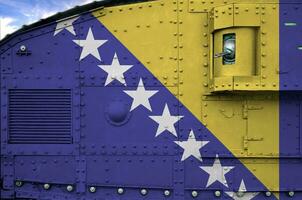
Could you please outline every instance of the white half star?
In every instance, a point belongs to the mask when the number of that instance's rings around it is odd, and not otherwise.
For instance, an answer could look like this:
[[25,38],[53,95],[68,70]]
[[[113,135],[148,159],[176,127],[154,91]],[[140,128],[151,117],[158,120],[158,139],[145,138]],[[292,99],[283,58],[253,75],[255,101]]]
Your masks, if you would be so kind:
[[124,76],[124,73],[132,67],[134,66],[132,65],[121,65],[118,59],[118,57],[116,53],[115,54],[111,65],[99,65],[99,67],[105,71],[108,75],[106,80],[105,85],[106,86],[115,80],[116,80],[123,84],[123,85],[127,85],[126,84]]
[[87,36],[85,40],[74,40],[72,41],[82,47],[82,51],[81,53],[80,60],[84,59],[87,56],[91,54],[92,55],[96,58],[101,61],[100,55],[98,51],[98,48],[103,45],[103,44],[107,42],[107,40],[95,40],[93,33],[91,28],[90,27]]
[[217,154],[214,162],[212,166],[201,166],[200,168],[209,174],[208,182],[207,183],[206,187],[208,187],[212,184],[217,181],[221,183],[227,187],[228,187],[228,185],[225,176],[228,172],[234,168],[234,166],[222,166],[218,157],[218,155]]
[[134,110],[136,108],[141,105],[148,109],[148,110],[152,111],[151,104],[150,106],[149,98],[150,98],[158,92],[157,90],[145,90],[145,88],[142,79],[140,79],[138,86],[136,90],[131,90],[123,91],[131,97],[133,98],[132,106],[130,111]]
[[156,137],[162,133],[166,130],[173,134],[173,135],[177,137],[177,133],[175,128],[174,125],[177,122],[182,118],[184,117],[182,116],[173,116],[171,115],[167,104],[166,103],[163,112],[161,116],[148,116],[156,122],[158,123],[158,128],[155,137]]
[[235,200],[250,200],[252,199],[260,193],[258,192],[247,192],[246,187],[244,181],[245,180],[242,180],[239,188],[238,192],[225,192],[227,195],[231,197]]
[[203,161],[202,160],[201,154],[199,150],[208,143],[210,142],[208,141],[196,141],[196,139],[193,130],[191,130],[187,141],[173,141],[177,144],[184,149],[183,155],[182,156],[181,161],[183,161],[192,156],[199,160],[199,161]]
[[66,20],[61,21],[57,21],[57,24],[56,29],[54,33],[54,37],[55,36],[59,33],[65,29],[71,33],[71,34],[76,35],[73,25],[73,23],[80,17],[73,17],[75,18],[71,18]]

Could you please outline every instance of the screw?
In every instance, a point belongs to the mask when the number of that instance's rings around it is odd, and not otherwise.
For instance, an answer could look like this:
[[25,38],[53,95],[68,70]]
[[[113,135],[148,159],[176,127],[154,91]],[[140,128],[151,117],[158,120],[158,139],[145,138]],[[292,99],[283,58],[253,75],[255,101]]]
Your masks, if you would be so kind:
[[119,193],[117,194],[123,194],[124,193],[124,189],[122,188],[118,188],[117,192]]
[[198,196],[198,192],[196,191],[192,191],[191,195],[192,195],[193,198],[196,198]]
[[91,193],[95,193],[96,192],[96,188],[92,186],[92,187],[89,188],[89,190]]
[[221,196],[221,192],[217,190],[216,192],[215,190],[215,195],[216,197],[220,197]]
[[66,188],[68,192],[72,192],[73,190],[73,186],[72,185],[68,185]]
[[270,197],[271,196],[271,192],[269,191],[268,191],[264,194],[268,197]]
[[164,192],[164,196],[170,196],[170,191],[169,190],[165,190]]
[[295,191],[292,191],[288,192],[288,195],[291,197],[293,197],[295,193],[293,192]]
[[141,191],[140,192],[142,196],[143,194],[143,196],[147,195],[148,191],[145,189],[141,189]]
[[43,185],[43,188],[46,190],[50,189],[50,184],[47,184],[47,183]]
[[23,185],[22,181],[16,181],[15,184],[17,187],[21,187]]

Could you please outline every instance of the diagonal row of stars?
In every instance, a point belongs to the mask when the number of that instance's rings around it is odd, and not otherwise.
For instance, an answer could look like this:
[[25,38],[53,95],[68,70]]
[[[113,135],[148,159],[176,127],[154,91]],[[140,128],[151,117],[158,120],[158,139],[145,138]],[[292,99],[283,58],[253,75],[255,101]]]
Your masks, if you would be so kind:
[[[156,131],[155,138],[166,131],[177,137],[177,133],[174,125],[185,116],[177,116],[171,115],[168,105],[166,103],[161,116],[148,116],[158,124],[157,133]],[[156,90],[146,90],[141,78],[136,89],[137,90],[125,90],[123,91],[133,99],[130,111],[132,111],[141,105],[152,112],[152,110],[149,99],[159,92]],[[99,65],[98,67],[105,71],[108,75],[105,83],[105,87],[115,80],[126,86],[124,74],[126,72],[134,66],[132,65],[121,65],[116,52],[110,65]],[[217,181],[227,187],[228,186],[225,175],[232,170],[235,166],[222,166],[217,154],[212,166],[199,166],[202,170],[209,174],[209,176],[206,187],[209,187]],[[73,42],[82,47],[80,58],[80,61],[90,55],[101,61],[101,58],[98,49],[109,40],[96,40],[90,27],[85,40],[73,40]],[[199,150],[209,143],[209,141],[197,141],[194,134],[193,130],[191,130],[187,141],[173,141],[184,150],[181,161],[184,161],[191,156],[202,162],[202,156]],[[229,196],[236,200],[240,199],[249,200],[255,197],[259,193],[253,192],[246,193],[247,191],[244,181],[242,179],[238,192],[224,192]],[[77,17],[58,22],[54,35],[55,36],[63,30],[65,29],[75,36],[76,34],[72,24],[79,18]],[[242,195],[238,195],[241,191]]]

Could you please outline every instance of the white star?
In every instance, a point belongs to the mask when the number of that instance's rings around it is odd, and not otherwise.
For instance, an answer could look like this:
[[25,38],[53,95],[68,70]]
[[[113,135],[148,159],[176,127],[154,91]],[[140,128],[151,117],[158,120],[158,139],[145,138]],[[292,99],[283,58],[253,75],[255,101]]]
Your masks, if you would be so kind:
[[73,40],[73,42],[74,42],[83,48],[81,53],[80,60],[81,60],[87,56],[91,54],[92,55],[96,58],[101,61],[100,54],[99,56],[98,48],[103,45],[103,44],[107,42],[107,40],[95,40],[94,37],[93,33],[91,28],[90,27],[87,36],[85,40]]
[[132,65],[120,65],[120,63],[118,59],[117,54],[115,54],[111,65],[99,65],[99,67],[105,71],[108,75],[106,80],[105,85],[106,86],[115,80],[117,80],[124,85],[126,85],[125,79],[124,77],[124,73],[132,67],[134,66]]
[[124,91],[124,92],[133,98],[132,106],[130,111],[134,110],[136,108],[141,105],[148,109],[148,110],[152,111],[151,106],[149,101],[149,97],[150,98],[158,92],[157,90],[145,90],[145,88],[142,79],[140,79],[138,86],[136,90],[132,90]]
[[71,33],[71,34],[76,35],[73,25],[73,23],[80,17],[73,17],[75,18],[71,18],[66,20],[61,21],[57,21],[57,24],[56,29],[54,33],[54,37],[56,35],[65,29]]
[[182,161],[183,161],[191,156],[192,156],[199,160],[199,161],[203,161],[202,160],[201,154],[199,150],[208,143],[210,142],[208,141],[196,141],[196,139],[193,130],[191,130],[187,141],[173,141],[177,144],[183,148],[184,150],[181,160]]
[[242,180],[239,188],[238,192],[224,192],[235,200],[250,200],[252,199],[260,193],[258,192],[247,192],[246,187],[244,181],[245,180]]
[[234,168],[233,166],[226,166],[224,167],[222,166],[218,157],[218,155],[217,154],[213,165],[214,166],[201,166],[200,168],[209,174],[208,182],[207,183],[206,187],[208,187],[215,182],[218,181],[227,187],[228,187],[228,185],[225,176],[228,172]]
[[175,129],[174,124],[180,120],[184,116],[173,116],[171,115],[167,104],[166,103],[163,112],[161,116],[148,116],[156,122],[158,123],[158,128],[155,137],[156,137],[162,133],[166,130],[173,134],[173,135],[177,137],[177,133]]

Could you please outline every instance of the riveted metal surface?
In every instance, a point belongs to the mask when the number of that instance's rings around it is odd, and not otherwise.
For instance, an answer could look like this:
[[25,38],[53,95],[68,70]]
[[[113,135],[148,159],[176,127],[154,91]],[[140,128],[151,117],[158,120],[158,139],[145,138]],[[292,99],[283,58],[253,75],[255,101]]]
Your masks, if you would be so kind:
[[11,48],[6,50],[5,49],[1,49],[0,58],[1,74],[7,74],[12,73],[12,50]]
[[[279,74],[278,76],[279,64],[278,59],[276,59],[278,56],[279,48],[274,41],[279,41],[279,34],[275,34],[279,29],[279,21],[277,20],[279,15],[279,10],[277,9],[277,5],[273,4],[261,4],[261,30],[260,28],[261,34],[260,38],[261,44],[261,74],[260,72],[261,80],[261,87],[267,90],[278,90]],[[280,45],[280,50],[282,47]]]
[[235,13],[234,20],[234,26],[256,26],[256,27],[260,26],[260,18],[261,14],[260,11],[261,7],[259,6],[262,4],[234,4],[234,15]]
[[301,19],[302,15],[301,14],[302,7],[300,3],[298,4],[283,4],[280,8],[280,67],[279,71],[280,79],[280,90],[286,91],[290,91],[301,90],[301,85],[302,87],[301,80],[298,74],[301,74],[301,69],[300,65],[301,61],[301,54],[302,52],[300,47],[302,42],[301,41],[301,34],[302,30]]
[[[234,3],[245,3],[243,4],[252,3],[277,3],[280,1],[276,0],[271,0],[267,1],[259,0],[247,0],[243,1],[239,0],[190,0],[188,5],[187,7],[189,12],[192,13],[210,12],[212,8],[217,6],[221,6]],[[247,19],[247,21],[250,20],[252,19]]]
[[[73,113],[72,120],[74,124],[80,118],[77,114],[79,107],[79,103],[80,99],[78,79],[79,75],[79,65],[76,58],[79,52],[75,45],[67,54],[71,56],[71,60],[64,59],[65,53],[61,52],[59,45],[68,45],[65,40],[71,36],[64,34],[55,37],[55,39],[47,39],[53,37],[54,26],[41,28],[21,36],[19,36],[18,41],[11,49],[12,53],[12,69],[15,74],[1,74],[2,84],[1,102],[2,106],[1,112],[2,126],[2,132],[5,137],[1,137],[3,145],[1,145],[2,151],[11,154],[20,154],[25,155],[38,154],[43,155],[66,154],[70,155],[75,153],[75,145],[65,146],[67,145],[54,145],[58,147],[56,148],[52,145],[43,145],[42,149],[39,144],[32,145],[22,144],[15,145],[11,144],[4,145],[8,141],[7,134],[9,130],[7,122],[8,116],[8,89],[18,89],[22,88],[39,89],[53,89],[72,88],[72,107]],[[21,44],[26,46],[33,53],[28,56],[19,56],[15,54],[19,49]],[[72,134],[76,140],[77,134],[79,130],[75,124],[72,128]],[[69,68],[64,66],[74,66]],[[77,31],[77,26],[74,27]]]
[[302,142],[300,129],[301,125],[301,94],[297,93],[292,93],[282,92],[280,95],[280,150],[280,157],[282,158],[280,162],[280,191],[299,190],[301,187],[300,174],[296,172],[300,169],[301,162],[302,148],[301,144],[301,140]]
[[[19,156],[15,158],[14,172],[15,170],[15,179],[20,181],[27,182],[33,182],[53,184],[70,184],[75,183],[76,174],[75,163],[74,157],[70,156]],[[58,168],[62,170],[57,171]]]
[[[143,65],[148,65],[154,69],[153,73],[154,75],[145,77],[147,85],[154,86],[154,76],[158,79],[160,80],[162,84],[169,87],[178,85],[178,48],[177,11],[177,0],[165,1],[160,0],[160,1],[151,2],[143,4],[136,4],[118,7],[105,8],[106,15],[98,18],[108,29],[109,26],[111,31],[124,45],[126,44],[127,48],[140,60]],[[128,77],[135,79],[138,79],[138,74],[133,74]],[[113,23],[116,19],[120,23]],[[146,58],[145,55],[149,55]],[[132,20],[134,18],[137,20]]]
[[[164,136],[161,143],[155,143],[154,138],[157,127],[155,122],[153,127],[146,131],[143,127],[148,125],[151,121],[152,124],[152,119],[144,115],[144,110],[137,108],[141,111],[135,115],[129,112],[131,105],[131,99],[127,98],[126,94],[120,92],[120,89],[90,87],[88,88],[83,88],[82,104],[84,105],[81,110],[82,116],[82,135],[81,140],[83,145],[82,148],[82,153],[88,155],[123,155],[127,156],[136,155],[154,156],[155,155],[164,156],[175,155],[174,146],[164,143],[173,137],[168,135]],[[125,106],[127,112],[124,123],[119,124],[112,123],[108,115],[106,108],[112,104],[113,101],[120,105]],[[174,99],[166,102],[169,106],[170,112],[177,116],[178,110],[178,103]],[[162,113],[163,107],[154,108],[154,113],[158,114]],[[162,102],[162,99],[154,98],[153,103],[158,102]],[[140,120],[141,128],[136,126],[137,120]],[[103,123],[95,123],[96,118]],[[129,134],[126,134],[122,131],[126,129]],[[103,94],[107,94],[105,99]]]
[[[274,195],[266,197],[265,192],[270,191],[276,194],[281,191],[280,197],[285,199],[292,198],[299,199],[301,192],[300,174],[294,174],[301,169],[300,97],[283,94],[279,111],[277,94],[279,77],[278,64],[278,25],[279,5],[272,1],[189,0],[158,1],[98,8],[90,12],[46,25],[16,36],[0,47],[1,61],[1,135],[1,198],[58,199],[176,199],[230,199],[228,192],[235,194],[244,186],[248,191],[245,195],[256,193],[256,199],[277,199]],[[63,145],[53,144],[11,144],[7,137],[10,133],[9,118],[9,91],[18,89],[67,90],[72,91],[72,143]],[[257,68],[252,76],[240,76],[220,77],[213,82],[213,36],[219,29],[238,27],[257,29],[257,58]],[[124,75],[124,80],[114,75],[108,80],[109,73],[98,65],[110,66],[116,54],[121,65],[133,65]],[[84,46],[90,30],[95,40],[108,40],[104,45],[82,57],[86,50]],[[138,91],[150,92],[148,99],[143,99],[144,95],[130,96]],[[295,27],[294,22],[287,22],[286,26]],[[29,103],[29,109],[33,109],[35,103]],[[279,145],[279,124],[281,141]],[[59,23],[67,24],[60,28]],[[240,93],[233,90],[248,91]]]

